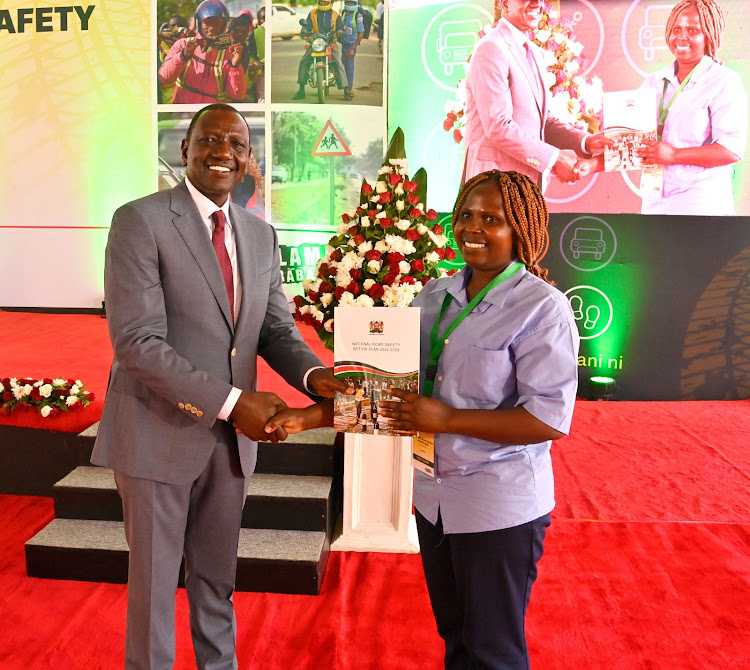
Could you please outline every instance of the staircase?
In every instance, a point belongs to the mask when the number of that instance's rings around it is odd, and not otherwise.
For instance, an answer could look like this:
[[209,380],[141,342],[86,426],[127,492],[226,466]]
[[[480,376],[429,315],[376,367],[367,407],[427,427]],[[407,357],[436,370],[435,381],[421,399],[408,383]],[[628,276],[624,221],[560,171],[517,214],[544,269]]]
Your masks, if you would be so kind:
[[[239,542],[236,590],[245,591],[308,594],[318,595],[323,578],[340,501],[339,450],[334,446],[335,432],[331,429],[318,429],[290,437],[291,443],[259,443],[257,468],[251,480],[243,515]],[[121,505],[111,469],[80,465],[53,486],[55,519],[25,544],[27,576],[44,578],[127,583],[128,550],[123,529]]]

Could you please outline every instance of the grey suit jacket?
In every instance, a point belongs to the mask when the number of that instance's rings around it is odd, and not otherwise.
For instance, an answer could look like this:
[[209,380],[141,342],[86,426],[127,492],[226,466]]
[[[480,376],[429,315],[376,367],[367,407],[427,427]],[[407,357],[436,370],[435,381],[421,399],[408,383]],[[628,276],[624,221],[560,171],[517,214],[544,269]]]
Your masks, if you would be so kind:
[[[258,353],[294,387],[301,389],[305,371],[321,363],[304,342],[294,325],[281,284],[278,244],[274,228],[232,203],[229,214],[234,227],[242,292],[241,310],[235,324],[231,318],[225,285],[211,239],[184,182],[170,191],[159,192],[120,207],[114,215],[106,250],[105,290],[108,324],[114,352],[110,381],[92,460],[93,464],[111,467],[131,476],[180,485],[194,480],[204,468],[216,443],[228,436],[225,422],[216,420],[232,386],[251,391],[256,389]],[[248,477],[255,467],[257,444],[241,434],[237,438],[243,473]]]
[[[510,29],[503,20],[476,45],[470,63],[467,78],[467,105],[465,134],[466,150],[465,179],[490,169],[515,170],[525,174],[541,186],[541,174],[550,167],[555,154],[554,147],[581,152],[581,142],[587,132],[562,122],[550,114],[548,107],[548,94],[543,82],[537,88],[533,82],[524,49],[517,44]],[[532,44],[532,50],[539,73],[546,72],[541,50]]]

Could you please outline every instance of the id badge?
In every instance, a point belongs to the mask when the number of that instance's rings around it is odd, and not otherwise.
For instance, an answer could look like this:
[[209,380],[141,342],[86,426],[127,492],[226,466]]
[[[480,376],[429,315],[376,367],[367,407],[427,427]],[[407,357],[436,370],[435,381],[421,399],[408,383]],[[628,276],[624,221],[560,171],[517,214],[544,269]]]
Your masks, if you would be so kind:
[[412,466],[432,477],[434,477],[435,446],[434,441],[434,434],[430,433],[421,432],[412,438]]
[[640,195],[644,200],[649,201],[660,199],[662,196],[664,180],[664,165],[644,165],[642,171],[640,185]]

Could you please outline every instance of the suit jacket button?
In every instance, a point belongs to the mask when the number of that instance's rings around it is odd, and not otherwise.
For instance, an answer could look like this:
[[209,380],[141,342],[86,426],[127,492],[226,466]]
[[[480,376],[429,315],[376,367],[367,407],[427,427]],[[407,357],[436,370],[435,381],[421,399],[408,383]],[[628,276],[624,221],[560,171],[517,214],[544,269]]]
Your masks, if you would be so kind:
[[237,349],[235,348],[234,347],[231,351],[231,356],[235,357],[237,353]]
[[192,405],[190,403],[186,403],[188,404],[185,404],[184,408],[189,411],[192,410]]
[[196,414],[198,417],[202,417],[204,413],[203,412],[203,411],[198,410],[196,413]]
[[196,414],[198,410],[195,407],[191,407],[190,411],[192,412],[190,413]]
[[178,408],[183,409],[185,409],[185,407],[184,403],[180,402],[179,404],[178,402]]

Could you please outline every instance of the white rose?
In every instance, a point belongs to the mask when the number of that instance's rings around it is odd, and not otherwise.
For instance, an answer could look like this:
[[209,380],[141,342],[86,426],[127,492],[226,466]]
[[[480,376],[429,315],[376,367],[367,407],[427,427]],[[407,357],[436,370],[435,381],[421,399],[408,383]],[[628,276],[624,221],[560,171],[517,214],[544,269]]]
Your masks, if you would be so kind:
[[427,234],[426,233],[430,230],[425,225],[420,223],[417,227],[417,232],[421,235]]
[[544,74],[544,80],[545,88],[549,89],[554,86],[555,86],[557,82],[555,74],[547,70]]
[[[373,195],[375,196],[371,196],[370,201],[372,203],[379,203],[380,199],[380,195]],[[382,182],[377,182],[380,183]]]
[[[363,282],[363,287],[365,291],[369,290],[376,283],[373,279],[369,278]],[[368,266],[369,268],[369,263]]]
[[323,312],[315,306],[311,306],[311,310],[310,311],[314,318],[319,321],[321,322],[324,320],[324,316],[325,316]]
[[5,388],[1,382],[0,384],[0,393],[2,393],[5,389]]
[[374,300],[370,296],[365,294],[360,294],[356,299],[356,303],[358,307],[374,307]]
[[332,293],[325,293],[320,296],[320,300],[321,304],[325,307],[328,307],[333,300],[334,296]]
[[398,174],[402,175],[403,176],[408,176],[408,168],[405,167],[398,170]]
[[394,190],[394,193],[398,195],[403,195],[404,193],[403,182],[399,182]]
[[372,242],[370,241],[366,241],[362,243],[357,247],[359,255],[363,255],[372,249]]
[[336,275],[335,279],[337,286],[347,287],[351,283],[352,279],[348,268],[339,268]]
[[386,213],[387,212],[384,211],[380,212],[376,215],[376,219],[379,219],[386,218]]
[[581,53],[584,47],[581,43],[571,40],[567,40],[567,47],[577,58]]
[[544,50],[543,53],[545,66],[548,68],[557,65],[557,59],[554,52],[548,50]]
[[448,237],[442,234],[437,236],[438,244],[439,247],[445,247],[448,243]]
[[52,393],[53,389],[52,385],[48,384],[43,384],[39,389],[40,394],[42,397],[49,398]]
[[66,405],[71,406],[78,402],[78,398],[77,397],[73,395],[69,395],[66,399]]
[[405,204],[403,200],[397,200],[395,204],[397,211],[403,211],[405,207]]
[[49,416],[51,412],[52,408],[48,406],[45,406],[40,409],[40,412],[41,416],[45,418]]
[[342,295],[338,305],[343,306],[355,306],[355,299],[352,293],[346,290]]
[[363,227],[368,227],[372,224],[371,223],[369,216],[362,216],[360,220],[360,225]]
[[37,381],[33,383],[34,388],[38,388],[43,385],[44,382],[40,380]]
[[407,219],[399,219],[395,221],[395,226],[399,229],[403,231],[405,231],[409,229],[411,225],[411,222]]
[[551,35],[551,31],[547,30],[537,30],[534,36],[540,43],[545,44]]
[[389,250],[389,246],[387,242],[383,240],[379,240],[375,245],[375,250],[382,252],[380,253],[384,253]]
[[324,329],[328,332],[333,332],[334,323],[334,319],[329,319],[331,320],[326,321],[324,325]]
[[310,304],[306,304],[299,308],[300,314],[304,314],[309,312],[310,310],[311,305]]
[[377,274],[380,270],[382,266],[382,261],[378,260],[370,260],[367,265],[368,271],[373,274]]
[[84,386],[81,380],[76,380],[75,383],[79,388]]
[[80,389],[78,382],[71,387],[71,388],[69,392],[71,396],[72,395],[76,395],[79,393]]
[[386,183],[383,181],[378,180],[376,183],[375,189],[378,194],[384,193],[384,192],[388,191],[388,187]]
[[337,234],[342,234],[346,233],[351,225],[352,225],[350,221],[350,223],[346,223],[342,222],[339,226],[337,230]]
[[411,268],[410,263],[404,260],[399,262],[399,269],[400,273],[404,274],[408,274],[411,270]]
[[57,387],[62,386],[66,384],[66,380],[59,378],[57,378],[53,380],[53,386]]
[[439,262],[440,258],[437,253],[433,251],[425,255],[425,259],[427,262],[434,263]]
[[378,173],[379,175],[391,173],[393,169],[389,166],[381,166],[383,167],[379,168]]

